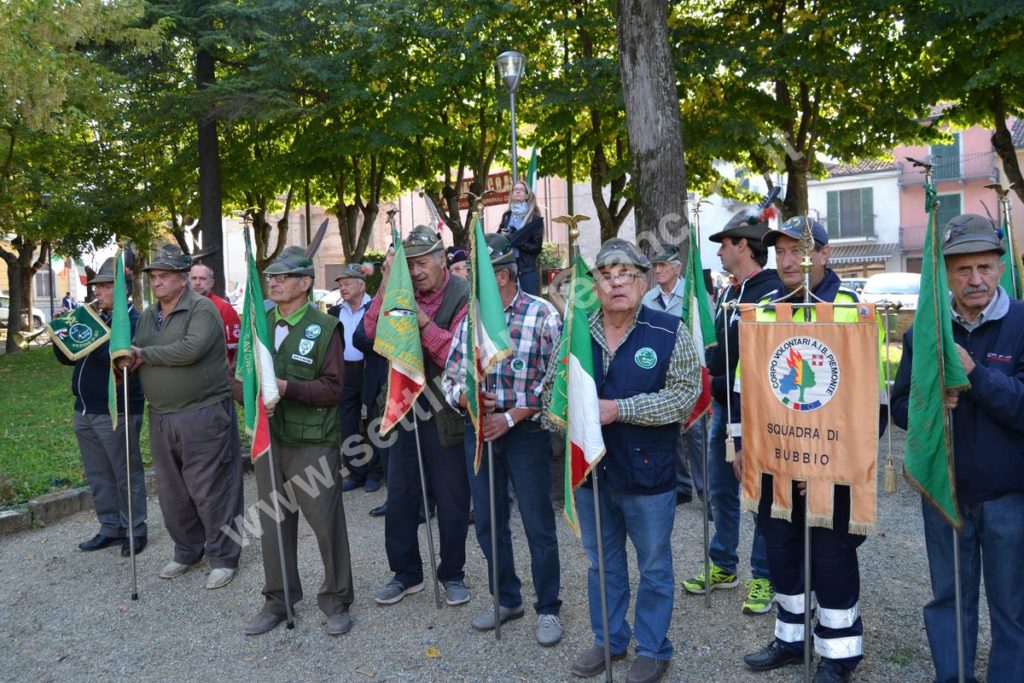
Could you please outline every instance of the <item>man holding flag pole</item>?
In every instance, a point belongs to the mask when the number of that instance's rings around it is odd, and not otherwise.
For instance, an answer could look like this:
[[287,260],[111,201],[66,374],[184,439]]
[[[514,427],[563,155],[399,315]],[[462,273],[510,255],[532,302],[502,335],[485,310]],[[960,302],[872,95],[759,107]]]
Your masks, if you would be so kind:
[[464,418],[443,401],[442,376],[454,333],[466,316],[470,285],[465,279],[451,276],[446,267],[443,244],[432,227],[416,226],[402,243],[393,227],[396,250],[385,262],[383,282],[363,317],[363,329],[376,351],[390,361],[386,408],[380,426],[380,435],[386,435],[412,410],[412,430],[403,425],[389,453],[387,510],[385,517],[385,545],[393,578],[373,595],[377,604],[390,605],[423,590],[423,567],[418,538],[420,499],[426,508],[426,477],[429,472],[431,490],[445,493],[436,498],[440,540],[440,564],[435,566],[432,533],[427,519],[432,570],[436,577],[434,598],[440,608],[439,581],[443,586],[448,605],[464,604],[471,598],[464,582],[465,544],[468,532],[469,490],[462,452]]
[[318,595],[318,605],[326,617],[326,634],[335,636],[347,633],[353,624],[348,610],[354,598],[349,546],[340,482],[339,422],[337,413],[344,377],[343,343],[337,319],[322,313],[310,301],[314,271],[312,260],[301,247],[288,247],[264,270],[275,307],[264,315],[260,295],[262,291],[250,249],[241,355],[233,384],[235,398],[245,401],[247,430],[252,431],[257,488],[260,498],[270,498],[271,507],[260,506],[265,583],[263,608],[244,625],[247,636],[269,632],[285,619],[292,625],[292,608],[303,596],[297,565],[298,511],[302,512],[316,537],[324,566],[324,580]]
[[[594,290],[601,307],[589,317],[591,367],[586,369],[572,352],[562,381],[556,371],[552,376],[551,401],[553,422],[565,422],[568,434],[580,436],[578,424],[591,424],[596,409],[606,454],[601,458],[594,433],[587,431],[581,444],[571,439],[568,454],[572,482],[592,468],[590,480],[576,489],[573,514],[579,522],[584,548],[589,559],[588,590],[594,645],[579,656],[571,668],[575,676],[590,677],[604,672],[610,677],[609,660],[624,658],[633,634],[626,613],[630,599],[626,547],[627,537],[636,549],[640,579],[635,602],[636,658],[626,679],[632,683],[653,683],[665,675],[673,650],[668,637],[675,591],[671,544],[675,510],[675,448],[679,422],[691,414],[701,390],[701,372],[690,336],[678,319],[640,305],[650,263],[634,244],[614,237],[603,244],[594,263]],[[575,323],[569,331],[571,348],[577,339]],[[575,395],[591,397],[588,403],[573,402]]]
[[905,461],[907,480],[920,491],[933,599],[924,609],[924,620],[938,682],[973,680],[977,647],[979,585],[983,574],[993,636],[986,680],[993,681],[1024,680],[1024,597],[1016,577],[1024,559],[1024,305],[1002,288],[1004,244],[990,219],[968,213],[949,220],[940,236],[934,228],[927,233],[922,270],[921,296],[913,327],[904,334],[903,353],[892,394],[894,423],[908,430]]
[[[510,478],[515,490],[531,556],[532,577],[537,597],[534,607],[538,615],[537,640],[543,646],[555,645],[563,636],[559,615],[560,566],[551,491],[551,437],[539,422],[543,381],[556,348],[560,332],[560,320],[556,310],[544,300],[523,292],[518,286],[514,252],[504,235],[485,234],[477,221],[472,250],[473,295],[467,324],[461,326],[453,342],[445,373],[445,393],[450,404],[469,411],[472,422],[465,430],[465,454],[474,507],[477,538],[492,571],[491,590],[497,605],[471,622],[475,629],[483,631],[500,628],[500,623],[523,616],[521,584],[514,567],[507,485]],[[488,471],[485,477],[480,471],[483,441],[487,443]]]

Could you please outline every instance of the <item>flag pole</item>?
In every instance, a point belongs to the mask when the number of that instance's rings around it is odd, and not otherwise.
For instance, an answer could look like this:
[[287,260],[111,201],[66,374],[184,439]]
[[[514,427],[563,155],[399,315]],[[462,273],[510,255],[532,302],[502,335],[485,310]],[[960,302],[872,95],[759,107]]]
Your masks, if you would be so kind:
[[429,510],[425,472],[418,428],[418,419],[416,415],[416,406],[413,404],[412,411],[414,432],[418,465],[424,509],[424,513],[431,568],[431,575],[434,587],[436,608],[442,609],[442,604],[437,574],[437,562],[433,540],[432,527]]
[[271,496],[273,500],[276,538],[283,582],[284,600],[286,611],[287,629],[294,629],[294,616],[291,601],[289,581],[283,546],[283,536],[281,526],[283,522],[283,515],[280,508],[280,500],[277,485],[277,471],[274,464],[273,447],[269,445],[266,454],[268,467],[270,471]]
[[[954,571],[954,589],[956,624],[956,638],[958,673],[958,683],[965,683],[965,663],[963,625],[963,611],[961,581],[961,558],[959,542],[960,538],[959,530],[951,523],[950,528],[952,536]],[[946,410],[946,417],[951,442],[955,444],[953,437],[953,410]]]
[[128,370],[127,365],[122,365],[122,381],[124,405],[124,423],[126,454],[126,478],[129,546],[132,577],[131,582],[131,600],[138,601],[136,556],[134,536],[135,528],[135,520],[133,515],[132,500],[131,469],[131,447],[130,443]]
[[[704,428],[704,434],[702,452],[702,461],[704,488],[702,499],[704,564],[705,587],[704,596],[705,608],[710,609],[712,605],[711,600],[711,591],[709,586],[710,568],[710,536],[708,516],[709,507],[710,485],[708,473],[708,458],[709,436],[707,426],[703,414],[700,419]],[[694,227],[697,238],[697,243],[690,243],[689,249],[697,249],[699,254],[700,217],[700,209],[701,201],[697,200],[692,210]],[[684,459],[688,456],[684,453]]]
[[598,565],[600,602],[603,634],[603,644],[605,668],[605,681],[611,683],[612,679],[610,639],[604,556],[600,504],[600,497],[598,479],[598,468],[594,468],[592,472],[594,507]]
[[495,483],[494,468],[494,455],[493,442],[489,441],[488,446],[489,511],[490,513],[492,565],[492,594],[495,624],[495,640],[501,640],[500,598],[499,583],[498,550],[496,515]]
[[[811,683],[811,666],[812,658],[811,645],[813,638],[811,626],[812,567],[811,560],[811,528],[809,522],[806,499],[804,503],[803,528],[804,601],[803,623],[804,627],[803,657],[804,679],[805,683]],[[801,264],[803,275],[804,305],[809,306],[812,302],[811,286],[810,282],[813,265],[811,257],[814,247],[814,243],[809,222],[805,220],[803,234],[800,240],[800,246],[803,252],[803,257]],[[809,319],[810,314],[805,308],[805,321]]]

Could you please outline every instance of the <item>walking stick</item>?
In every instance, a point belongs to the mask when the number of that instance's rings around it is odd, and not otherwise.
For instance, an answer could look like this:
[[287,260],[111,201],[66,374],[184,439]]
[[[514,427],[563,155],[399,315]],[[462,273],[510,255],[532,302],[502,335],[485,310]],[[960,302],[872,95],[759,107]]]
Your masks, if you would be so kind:
[[266,455],[268,459],[267,464],[270,471],[271,498],[273,499],[276,537],[283,584],[284,600],[286,611],[286,624],[288,629],[294,629],[294,618],[291,600],[287,568],[285,560],[283,545],[283,536],[281,526],[283,522],[283,516],[280,509],[280,501],[277,486],[277,472],[274,464],[273,447],[269,446]]
[[498,545],[497,536],[495,487],[493,442],[488,442],[488,467],[489,489],[489,505],[491,532],[492,572],[492,593],[495,624],[495,640],[501,640],[500,600],[499,595]]
[[132,505],[131,464],[130,422],[129,403],[128,370],[127,365],[122,365],[122,379],[124,410],[124,423],[126,454],[126,478],[128,523],[129,527],[128,532],[131,569],[132,574],[131,581],[131,600],[138,601],[136,556],[134,536],[135,526]]
[[414,406],[412,410],[414,431],[419,472],[424,509],[424,514],[431,566],[431,575],[434,586],[435,602],[438,609],[443,608],[437,574],[437,561],[433,542],[432,527],[430,519],[425,472],[418,428],[418,420]]
[[605,668],[605,679],[607,683],[612,682],[611,656],[608,609],[607,600],[601,516],[600,507],[600,498],[598,480],[598,468],[593,468],[592,474],[595,522],[595,528],[597,544],[598,569],[599,577],[599,592],[603,634],[603,644]]

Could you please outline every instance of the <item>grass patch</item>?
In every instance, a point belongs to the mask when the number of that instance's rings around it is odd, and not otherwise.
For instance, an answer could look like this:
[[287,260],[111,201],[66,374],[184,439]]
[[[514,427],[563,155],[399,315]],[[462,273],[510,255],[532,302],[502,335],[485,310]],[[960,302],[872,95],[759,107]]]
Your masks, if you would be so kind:
[[[5,417],[0,432],[0,506],[19,504],[45,493],[83,485],[85,478],[73,425],[74,398],[71,392],[72,367],[62,365],[54,358],[50,347],[33,349],[14,356],[0,355],[0,413]],[[146,467],[151,466],[148,440],[143,436],[141,447]]]

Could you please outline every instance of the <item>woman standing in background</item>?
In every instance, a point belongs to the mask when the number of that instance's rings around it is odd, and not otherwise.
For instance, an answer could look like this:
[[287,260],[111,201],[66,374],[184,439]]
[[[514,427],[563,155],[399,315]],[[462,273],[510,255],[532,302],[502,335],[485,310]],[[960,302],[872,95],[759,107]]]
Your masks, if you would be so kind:
[[534,295],[539,295],[539,277],[537,271],[537,257],[541,253],[544,230],[543,219],[538,210],[535,196],[523,181],[518,181],[513,185],[510,195],[510,208],[503,215],[498,232],[506,236],[515,252],[519,286],[524,292]]

